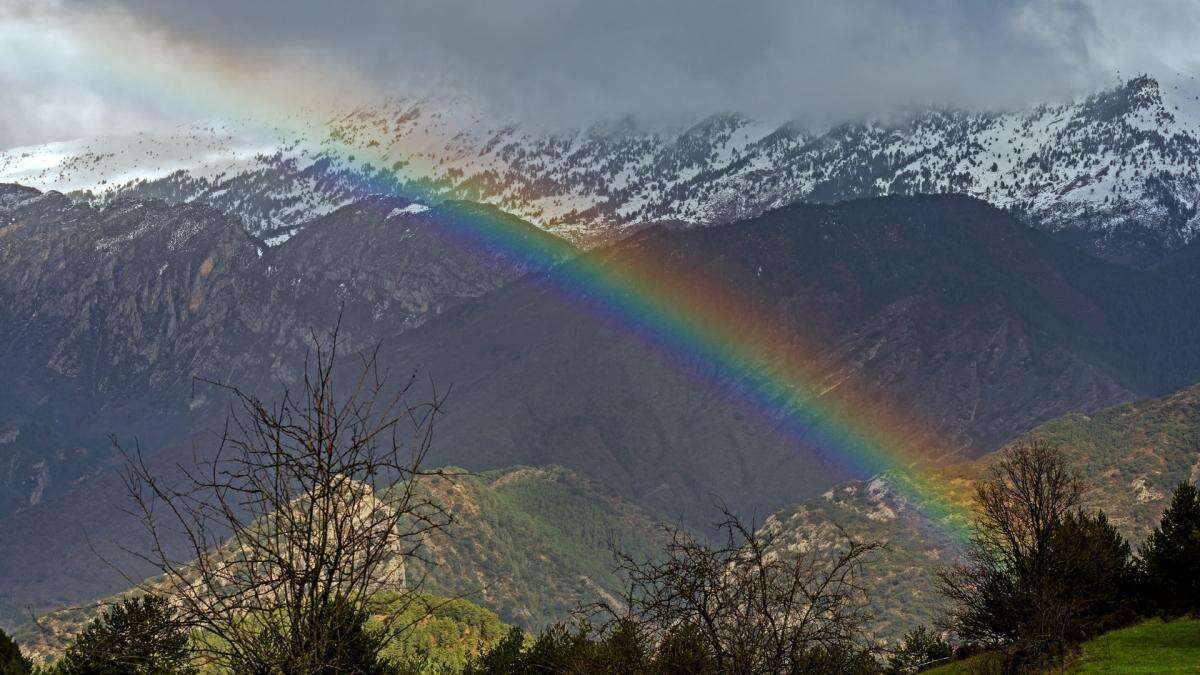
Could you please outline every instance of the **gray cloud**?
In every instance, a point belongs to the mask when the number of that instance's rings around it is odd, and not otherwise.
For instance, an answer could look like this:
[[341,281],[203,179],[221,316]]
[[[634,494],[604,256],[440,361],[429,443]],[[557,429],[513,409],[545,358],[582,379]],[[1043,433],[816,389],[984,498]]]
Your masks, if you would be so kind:
[[97,93],[66,86],[47,86],[43,83],[17,83],[0,78],[0,90],[5,90],[5,104],[0,116],[0,149],[103,133],[132,131],[161,124],[163,120],[149,116],[142,110],[118,104]]
[[[1197,69],[1191,45],[1200,28],[1200,3],[1166,0],[1132,3],[1123,0],[917,1],[891,0],[690,0],[534,0],[508,1],[436,0],[333,2],[274,0],[120,0],[114,5],[178,35],[235,50],[250,48],[322,61],[357,72],[381,92],[448,85],[471,91],[505,115],[574,124],[628,113],[649,121],[670,121],[721,110],[735,110],[766,118],[804,118],[816,123],[913,106],[1013,107],[1041,100],[1062,99],[1112,82],[1120,72]],[[59,10],[68,13],[96,5],[68,0]]]

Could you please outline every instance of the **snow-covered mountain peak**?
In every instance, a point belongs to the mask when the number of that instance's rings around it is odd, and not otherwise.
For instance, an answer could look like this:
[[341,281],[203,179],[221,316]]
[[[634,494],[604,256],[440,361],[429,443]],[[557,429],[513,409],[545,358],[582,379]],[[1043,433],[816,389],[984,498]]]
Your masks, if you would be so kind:
[[264,130],[245,123],[197,123],[163,136],[137,135],[57,143],[0,152],[0,180],[65,191],[91,191],[101,202],[120,193],[206,203],[241,218],[251,232],[264,233],[298,225],[372,192],[388,192],[433,202],[446,197],[488,202],[584,245],[610,240],[654,222],[717,223],[745,217],[797,200],[830,201],[874,195],[960,192],[979,197],[1097,253],[1144,265],[1191,241],[1200,231],[1197,207],[1200,202],[1200,98],[1142,75],[1080,100],[1009,112],[973,112],[938,109],[841,124],[815,134],[796,123],[763,123],[732,113],[714,115],[674,128],[646,128],[627,118],[573,130],[549,130],[496,118],[467,96],[394,97],[380,104],[355,108],[323,125],[296,115]]

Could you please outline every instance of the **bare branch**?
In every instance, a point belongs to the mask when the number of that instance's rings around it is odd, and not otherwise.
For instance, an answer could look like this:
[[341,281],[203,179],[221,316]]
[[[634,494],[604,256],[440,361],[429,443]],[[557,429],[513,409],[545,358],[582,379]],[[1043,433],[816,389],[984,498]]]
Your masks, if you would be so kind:
[[[433,386],[428,401],[410,405],[415,375],[393,390],[378,361],[378,347],[359,355],[360,372],[344,385],[334,380],[338,345],[336,328],[327,344],[313,336],[314,349],[297,392],[285,389],[274,402],[265,402],[246,390],[224,382],[204,381],[231,395],[231,409],[211,457],[175,469],[179,479],[171,483],[151,470],[139,447],[125,454],[124,480],[137,516],[151,538],[150,552],[132,553],[158,570],[160,576],[142,585],[172,598],[186,623],[206,636],[199,646],[208,662],[242,670],[320,670],[310,659],[339,638],[339,626],[318,619],[346,602],[378,620],[378,648],[411,626],[399,620],[417,596],[406,577],[407,562],[419,558],[428,535],[449,525],[452,515],[421,488],[422,479],[442,473],[423,468],[445,398]],[[387,608],[375,601],[382,591],[389,591]],[[182,545],[184,555],[172,555]]]

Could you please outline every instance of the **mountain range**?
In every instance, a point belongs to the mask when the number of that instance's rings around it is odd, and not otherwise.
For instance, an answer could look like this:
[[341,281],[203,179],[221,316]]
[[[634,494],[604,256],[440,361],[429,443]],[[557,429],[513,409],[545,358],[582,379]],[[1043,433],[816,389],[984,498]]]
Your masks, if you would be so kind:
[[[204,122],[164,135],[145,134],[51,144],[0,152],[0,198],[0,534],[0,624],[13,625],[29,606],[39,612],[119,592],[129,581],[95,560],[140,542],[124,517],[119,448],[137,444],[162,472],[211,449],[230,401],[204,380],[227,381],[269,398],[301,377],[311,345],[337,329],[345,368],[369,348],[392,373],[449,393],[429,461],[472,472],[457,482],[430,485],[461,516],[460,529],[433,544],[432,590],[451,595],[472,591],[504,620],[536,629],[620,585],[603,563],[608,533],[638,553],[653,550],[661,522],[707,532],[721,504],[780,531],[787,546],[802,547],[834,537],[834,526],[892,543],[875,573],[882,636],[935,614],[928,571],[957,552],[904,498],[903,472],[867,473],[795,430],[786,404],[745,397],[738,368],[669,341],[647,338],[568,279],[578,268],[615,279],[630,260],[654,261],[654,273],[629,293],[669,298],[673,288],[721,289],[729,313],[760,319],[741,332],[790,349],[764,355],[752,368],[829,409],[850,410],[858,423],[920,453],[963,498],[999,448],[1027,437],[1047,438],[1067,449],[1096,490],[1090,499],[1136,540],[1156,518],[1171,483],[1200,471],[1194,443],[1200,363],[1200,117],[1194,105],[1145,76],[1077,101],[1012,112],[926,111],[815,130],[721,114],[681,128],[646,130],[631,121],[554,134],[493,121],[466,99],[399,100],[347,112],[328,125]],[[503,237],[503,246],[464,237],[482,222]],[[806,381],[788,380],[789,360],[804,360]]]
[[1200,229],[1200,101],[1145,74],[1079,100],[1000,112],[926,110],[811,129],[800,122],[767,123],[729,112],[669,128],[646,129],[629,118],[572,131],[550,131],[495,118],[466,95],[397,99],[340,113],[325,126],[285,113],[268,125],[216,120],[188,125],[171,134],[107,137],[12,149],[0,154],[0,180],[66,192],[78,191],[100,201],[136,196],[205,204],[243,220],[248,230],[278,242],[308,220],[362,198],[364,191],[465,199],[492,204],[578,244],[595,247],[653,223],[713,224],[736,221],[799,200],[826,202],[874,196],[937,193],[966,193],[1008,210],[1019,220],[1105,258],[1148,268],[1195,239]]
[[[703,279],[728,289],[783,342],[816,346],[808,355],[823,398],[833,405],[853,404],[866,425],[883,405],[908,411],[908,440],[939,439],[929,455],[947,464],[980,455],[1055,417],[1163,394],[1200,379],[1197,257],[1186,255],[1148,272],[1096,259],[976,199],[959,196],[887,197],[825,205],[793,204],[741,221],[705,228],[651,227],[613,244],[579,255],[572,245],[488,206],[452,200],[431,205],[371,196],[304,224],[286,241],[272,247],[211,206],[125,198],[101,205],[22,187],[0,187],[0,364],[10,376],[4,393],[3,446],[0,581],[16,591],[8,605],[68,603],[118,590],[122,581],[111,570],[97,567],[88,537],[45,537],[45,531],[89,532],[91,541],[129,544],[112,435],[126,445],[135,440],[163,468],[188,460],[224,417],[226,401],[193,378],[236,381],[268,397],[300,375],[309,331],[329,331],[340,314],[343,345],[350,351],[379,343],[385,366],[453,387],[431,461],[484,472],[519,465],[562,465],[657,518],[706,528],[720,500],[743,513],[771,513],[863,476],[787,431],[785,411],[745,405],[734,378],[720,364],[656,351],[554,284],[559,267],[582,255],[600,270],[633,256],[661,261],[661,283],[680,286]],[[481,213],[529,245],[501,251],[467,248],[445,233]]]

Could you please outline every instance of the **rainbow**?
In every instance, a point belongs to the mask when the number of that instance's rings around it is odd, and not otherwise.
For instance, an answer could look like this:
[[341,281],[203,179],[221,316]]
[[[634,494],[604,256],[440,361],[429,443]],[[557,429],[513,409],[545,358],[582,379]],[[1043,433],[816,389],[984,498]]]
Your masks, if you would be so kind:
[[784,424],[776,432],[788,433],[807,448],[858,473],[872,476],[886,472],[896,479],[888,484],[956,543],[966,542],[968,517],[960,496],[945,483],[945,475],[930,462],[934,443],[899,410],[872,409],[873,422],[868,425],[858,413],[867,393],[853,391],[853,384],[841,381],[838,401],[821,395],[831,389],[824,374],[811,367],[818,350],[771,334],[772,319],[745,309],[751,304],[712,280],[676,277],[662,270],[661,258],[654,250],[627,246],[617,247],[617,254],[584,254],[560,263],[561,249],[533,242],[515,221],[472,211],[443,220],[468,245],[531,257],[543,264],[542,280],[576,303],[609,320],[665,358],[696,374],[688,363],[702,362],[712,384],[730,389],[748,410],[774,422],[781,418]]
[[[481,250],[509,252],[540,264],[542,280],[575,303],[611,322],[669,360],[705,364],[746,408],[771,420],[800,444],[867,477],[887,472],[896,478],[888,484],[955,543],[966,540],[968,513],[930,461],[930,441],[903,410],[880,410],[875,402],[868,417],[862,414],[865,397],[855,392],[853,382],[840,383],[837,397],[825,396],[824,375],[813,368],[817,349],[772,335],[770,318],[753,314],[735,293],[712,280],[678,279],[664,272],[655,251],[627,245],[602,254],[588,253],[563,262],[560,248],[528,234],[521,223],[483,209],[448,209],[441,225],[462,245]],[[297,118],[296,110],[314,109],[314,103],[344,95],[345,82],[330,83],[318,75],[291,73],[261,61],[262,55],[245,56],[195,43],[184,43],[145,26],[137,26],[129,16],[98,15],[86,28],[65,29],[95,78],[151,96],[183,103],[210,116],[257,120],[266,128],[285,129],[311,135],[315,116]],[[383,167],[357,187],[362,194],[388,194],[422,202],[441,199]],[[394,166],[396,147],[386,151],[350,145],[330,135],[323,148],[330,153],[367,158],[373,167]],[[259,73],[270,72],[269,81],[295,79],[291,87],[266,87]],[[413,157],[404,171],[420,171],[429,161]]]

